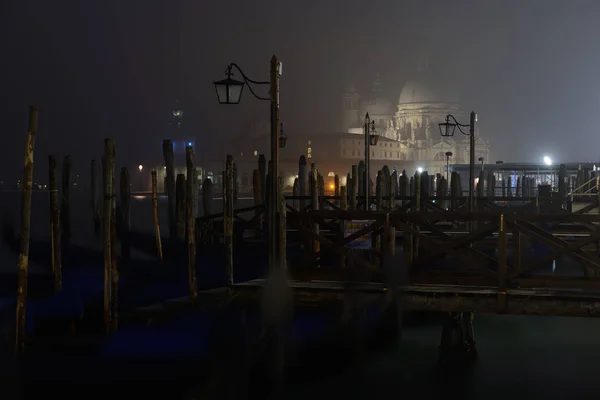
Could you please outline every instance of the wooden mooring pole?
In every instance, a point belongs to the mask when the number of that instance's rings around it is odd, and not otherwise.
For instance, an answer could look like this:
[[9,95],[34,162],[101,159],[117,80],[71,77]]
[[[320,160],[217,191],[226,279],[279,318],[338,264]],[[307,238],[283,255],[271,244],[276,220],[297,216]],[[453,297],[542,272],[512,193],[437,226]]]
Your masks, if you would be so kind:
[[152,201],[154,222],[154,226],[156,242],[157,257],[161,262],[163,259],[162,244],[161,237],[159,221],[158,208],[157,178],[157,170],[151,171],[152,183]]
[[279,225],[280,236],[279,237],[279,268],[287,269],[287,203],[285,197],[283,193],[284,187],[284,178],[279,176],[278,180],[279,190],[278,189],[280,206]]
[[197,288],[195,264],[196,255],[195,232],[196,220],[195,218],[196,214],[195,210],[196,204],[195,192],[196,194],[195,181],[194,176],[196,172],[194,161],[194,156],[193,147],[189,146],[186,146],[186,164],[187,174],[186,207],[187,225],[188,263],[189,294],[191,304],[195,306],[197,298]]
[[[311,166],[310,187],[312,212],[319,211],[319,187],[318,172],[315,163],[312,163]],[[320,242],[316,240],[312,240],[312,252],[316,254],[320,251]],[[319,236],[319,227],[318,223],[313,221],[312,228],[313,233]],[[320,261],[319,264],[320,267]]]
[[62,171],[62,184],[61,209],[60,213],[63,238],[63,243],[69,244],[71,236],[70,204],[71,181],[72,165],[72,158],[70,155],[66,155],[63,160]]
[[[347,192],[347,185],[345,186],[341,186],[340,189],[340,209],[344,212],[347,208],[347,199],[348,201]],[[346,258],[344,255],[340,255],[340,268],[345,268],[346,264]],[[342,235],[344,235],[345,229],[345,220],[341,220],[340,222]]]
[[234,279],[233,272],[233,229],[234,207],[234,186],[233,155],[227,155],[226,162],[225,171],[224,194],[223,192],[224,200],[223,221],[225,249],[226,249],[226,269],[228,284],[232,284]]
[[175,207],[175,184],[174,165],[173,144],[170,139],[163,140],[162,148],[166,171],[166,191],[168,199],[168,220],[170,237],[173,238],[177,237],[177,234],[175,218],[176,214]]
[[54,280],[54,288],[56,292],[60,291],[62,288],[61,242],[60,219],[60,213],[58,201],[58,189],[56,169],[57,164],[55,156],[51,155],[48,157],[49,167],[49,189],[50,211],[51,232],[52,260],[52,268]]
[[178,174],[176,181],[176,237],[179,239],[185,239],[186,213],[186,208],[185,183],[186,179],[184,174]]
[[111,280],[111,331],[114,332],[118,330],[118,283],[119,279],[118,270],[118,251],[116,225],[116,196],[115,173],[115,157],[113,152],[112,167],[111,199],[110,222],[111,259],[111,274],[110,272]]
[[34,156],[35,137],[37,132],[38,124],[38,108],[31,106],[29,112],[29,129],[26,142],[24,161],[24,173],[22,190],[21,209],[21,221],[20,252],[18,262],[18,286],[16,312],[15,353],[20,354],[23,352],[26,338],[26,308],[28,289],[28,264],[30,235],[32,190],[33,180]]
[[115,144],[113,140],[109,139],[105,139],[104,147],[104,154],[102,159],[103,167],[103,237],[104,273],[104,327],[106,335],[110,332],[112,316],[111,311],[111,287],[112,257],[111,246],[112,242],[111,237],[112,192],[112,188],[114,171]]

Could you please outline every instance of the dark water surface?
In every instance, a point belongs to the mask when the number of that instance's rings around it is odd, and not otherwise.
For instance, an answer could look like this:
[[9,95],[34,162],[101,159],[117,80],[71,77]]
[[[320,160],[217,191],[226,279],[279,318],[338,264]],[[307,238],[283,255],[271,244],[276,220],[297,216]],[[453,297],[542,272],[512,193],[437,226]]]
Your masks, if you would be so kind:
[[[434,323],[405,327],[401,345],[389,344],[368,355],[360,369],[335,367],[337,371],[326,374],[319,372],[308,381],[290,384],[287,399],[307,399],[319,397],[332,399],[341,398],[434,398],[458,395],[462,398],[501,399],[510,398],[598,398],[600,386],[600,320],[579,318],[478,315],[475,321],[475,335],[480,359],[469,368],[463,367],[450,370],[441,370],[436,367],[442,325]],[[87,194],[75,193],[72,202],[73,242],[100,249],[99,239],[93,237],[91,213]],[[36,192],[33,199],[32,222],[32,234],[34,238],[49,238],[49,207],[46,193]],[[132,202],[132,224],[135,229],[149,232],[152,228],[151,202],[146,198],[133,197]],[[0,205],[4,217],[12,217],[18,225],[20,193],[15,192],[0,193]],[[17,256],[9,252],[2,243],[0,247],[0,263],[3,273],[16,271]],[[161,199],[161,228],[166,231],[167,223],[165,211],[166,201]],[[45,273],[40,266],[31,265],[31,274]],[[214,213],[220,209],[220,202],[215,200]],[[180,398],[181,394],[172,393],[171,398]]]

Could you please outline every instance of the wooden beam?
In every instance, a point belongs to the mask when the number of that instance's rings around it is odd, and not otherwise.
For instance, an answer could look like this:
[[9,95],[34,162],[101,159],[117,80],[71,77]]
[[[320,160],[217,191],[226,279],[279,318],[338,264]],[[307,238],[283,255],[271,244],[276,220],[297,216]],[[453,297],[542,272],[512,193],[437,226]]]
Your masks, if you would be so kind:
[[422,234],[407,224],[397,222],[396,226],[405,231],[424,239],[425,242],[432,243],[429,247],[426,255],[418,257],[412,264],[412,268],[425,265],[450,253],[452,253],[461,257],[466,257],[465,253],[458,251],[462,248],[479,257],[484,259],[489,262],[496,262],[496,260],[473,248],[468,246],[475,241],[492,233],[497,230],[497,224],[493,223],[485,224],[472,233],[467,235],[462,235],[458,238],[454,238],[446,242],[433,239],[431,236]]
[[573,257],[578,262],[586,267],[600,270],[600,264],[598,263],[599,259],[597,258],[594,259],[580,250],[571,250],[569,247],[569,243],[555,237],[551,234],[540,228],[532,224],[525,222],[521,222],[518,226],[521,231],[530,236],[543,242],[554,249],[556,252]]

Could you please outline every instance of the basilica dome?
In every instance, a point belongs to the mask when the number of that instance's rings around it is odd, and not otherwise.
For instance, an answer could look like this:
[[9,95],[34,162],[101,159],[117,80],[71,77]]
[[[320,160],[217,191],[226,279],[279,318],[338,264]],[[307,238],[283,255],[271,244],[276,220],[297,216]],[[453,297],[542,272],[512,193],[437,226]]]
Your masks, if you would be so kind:
[[424,80],[409,80],[404,86],[399,97],[398,104],[425,103],[460,103],[456,92],[450,89],[444,84],[432,84]]

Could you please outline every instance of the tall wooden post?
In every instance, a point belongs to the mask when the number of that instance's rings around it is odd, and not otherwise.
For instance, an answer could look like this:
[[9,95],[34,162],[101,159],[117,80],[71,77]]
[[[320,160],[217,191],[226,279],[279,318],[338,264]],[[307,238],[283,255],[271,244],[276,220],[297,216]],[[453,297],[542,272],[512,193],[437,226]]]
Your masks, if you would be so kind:
[[[318,173],[315,163],[311,163],[311,199],[312,211],[314,212],[319,210],[319,196]],[[318,253],[320,250],[320,242],[314,239],[312,245],[313,249],[313,253]],[[319,226],[315,219],[313,219],[312,229],[315,234],[319,235]]]
[[[261,190],[261,182],[260,171],[257,169],[253,169],[253,190],[254,206],[257,207],[264,205],[262,201],[263,198]],[[259,207],[255,211],[255,216],[260,215],[262,211]],[[261,228],[263,223],[259,222],[263,219],[261,215],[258,224]]]
[[352,165],[351,176],[352,174],[352,179],[351,184],[349,189],[350,191],[350,202],[349,206],[350,210],[354,210],[357,209],[357,196],[359,181],[358,165]]
[[196,173],[194,159],[193,146],[186,146],[187,189],[186,192],[187,229],[188,259],[188,272],[190,303],[195,306],[197,298],[197,289],[195,263],[196,255],[195,232],[195,210],[196,202],[195,197],[194,176]]
[[[422,178],[421,174],[417,172],[414,179],[415,183],[415,211],[420,213],[421,209],[421,205],[422,183]],[[413,261],[419,254],[420,241],[418,235],[419,230],[420,232],[420,226],[418,223],[414,223],[414,228],[417,233],[416,235],[411,235],[412,243],[413,243],[412,248],[412,254],[411,261]]]
[[112,256],[111,245],[112,247],[111,232],[112,202],[113,190],[112,186],[113,182],[114,170],[115,144],[113,140],[109,139],[105,139],[105,146],[103,159],[103,195],[104,199],[103,210],[103,243],[104,265],[104,323],[105,333],[109,333],[111,328],[112,316],[111,310],[112,298],[112,266]]
[[306,171],[306,167],[307,163],[304,155],[301,155],[299,161],[299,170],[298,174],[299,188],[299,195],[301,198],[299,204],[299,211],[304,211],[306,206],[306,202],[304,196],[306,196],[306,184],[307,180]]
[[[347,185],[345,186],[341,186],[340,189],[340,209],[344,211],[347,209]],[[340,268],[344,268],[346,264],[346,259],[344,255],[340,255]],[[342,234],[343,235],[345,231],[344,226],[346,222],[343,218],[340,222]]]
[[26,141],[21,205],[21,222],[20,251],[18,263],[18,286],[16,312],[16,323],[15,352],[19,355],[24,349],[26,334],[26,308],[28,289],[28,264],[30,235],[31,213],[31,205],[33,178],[35,138],[38,126],[38,108],[31,106],[29,113],[29,129]]
[[[262,196],[262,203],[260,204],[266,205],[266,199],[267,189],[266,180],[267,168],[266,159],[264,155],[260,153],[258,160],[258,168],[260,176],[260,192]],[[267,224],[267,220],[263,220],[263,224]]]
[[202,191],[203,213],[204,217],[212,214],[212,208],[214,197],[213,193],[214,187],[212,180],[208,178],[206,178],[203,183]]
[[168,217],[170,237],[173,238],[177,237],[175,204],[175,179],[173,147],[172,141],[168,139],[163,140],[162,148],[166,169],[166,191],[168,199]]
[[121,211],[123,230],[123,234],[121,238],[121,253],[124,260],[130,260],[131,256],[131,241],[130,237],[131,223],[131,219],[130,215],[131,211],[131,200],[130,177],[127,167],[122,167],[120,177],[120,195]]
[[71,236],[70,205],[71,180],[72,164],[72,158],[70,155],[66,155],[63,160],[62,171],[62,186],[61,207],[60,216],[62,220],[61,223],[63,238],[63,243],[69,244]]
[[111,280],[111,331],[115,333],[118,329],[119,316],[118,313],[118,285],[119,281],[118,266],[118,251],[116,225],[116,192],[115,175],[114,156],[113,158],[111,192],[111,209],[110,214],[111,218],[110,223],[111,258],[111,274],[110,272]]
[[506,311],[506,300],[507,302],[506,293],[507,267],[507,237],[504,214],[500,215],[499,227],[498,248],[498,296],[497,300],[498,304],[498,310],[501,314]]
[[236,163],[233,163],[233,168],[232,166],[233,172],[233,202],[234,206],[237,204],[239,191],[238,176],[238,171]]
[[90,203],[92,212],[94,232],[96,235],[100,234],[101,229],[100,214],[100,209],[98,201],[98,186],[97,165],[96,160],[92,160],[90,165],[91,191],[91,196]]
[[57,164],[55,156],[50,155],[48,158],[49,164],[49,190],[50,208],[52,259],[52,268],[54,279],[54,288],[56,292],[60,291],[62,288],[61,241],[60,218],[60,214],[58,200],[58,189],[56,169]]
[[233,156],[228,154],[226,159],[225,182],[224,201],[225,205],[223,214],[224,232],[224,236],[226,251],[226,263],[228,284],[232,284],[234,279],[233,274],[233,227],[234,205],[234,184],[233,180],[234,176],[233,171]]
[[161,237],[159,221],[158,208],[157,178],[157,170],[151,171],[152,181],[152,201],[155,233],[156,241],[157,258],[161,261],[163,260]]
[[185,187],[185,174],[178,174],[176,182],[176,231],[178,239],[185,239],[186,204]]
[[284,177],[279,177],[278,179],[279,191],[278,189],[280,206],[279,231],[280,231],[279,238],[279,268],[287,269],[287,203],[285,197],[283,193],[284,181]]
[[[294,182],[292,188],[292,196],[295,197],[299,196],[299,179],[295,177]],[[292,202],[292,208],[295,210],[299,211],[299,201],[296,199],[295,198]]]
[[[336,174],[334,177],[334,196],[339,197],[340,195],[340,183],[339,176]],[[334,203],[335,204],[339,206],[340,202],[339,198],[338,200],[337,198]]]

